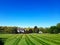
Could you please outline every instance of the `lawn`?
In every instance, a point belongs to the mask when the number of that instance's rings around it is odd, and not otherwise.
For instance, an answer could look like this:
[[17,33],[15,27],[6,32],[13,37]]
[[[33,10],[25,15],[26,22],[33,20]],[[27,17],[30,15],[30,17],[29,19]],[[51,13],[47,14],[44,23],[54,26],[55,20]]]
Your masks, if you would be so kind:
[[0,41],[1,39],[3,43],[4,41],[4,45],[60,45],[60,34],[0,34]]

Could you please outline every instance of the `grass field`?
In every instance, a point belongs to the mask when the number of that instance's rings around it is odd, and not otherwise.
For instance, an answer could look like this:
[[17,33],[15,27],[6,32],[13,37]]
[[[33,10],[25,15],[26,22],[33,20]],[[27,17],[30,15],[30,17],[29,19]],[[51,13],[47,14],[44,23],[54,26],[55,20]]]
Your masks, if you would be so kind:
[[4,45],[60,45],[60,34],[0,34],[0,40],[1,38],[4,43]]

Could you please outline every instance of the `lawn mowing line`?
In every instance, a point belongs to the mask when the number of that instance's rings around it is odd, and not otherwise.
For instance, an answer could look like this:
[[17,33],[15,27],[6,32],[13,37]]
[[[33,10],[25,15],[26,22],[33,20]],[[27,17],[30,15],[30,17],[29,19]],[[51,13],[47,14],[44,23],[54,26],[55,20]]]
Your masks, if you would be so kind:
[[60,35],[58,34],[47,34],[45,35],[45,34],[41,36],[44,36],[53,37],[57,38],[60,37]]
[[46,36],[51,37],[58,38],[60,37],[60,34],[49,34],[45,35],[42,36]]
[[[30,36],[32,34],[26,36],[28,36],[28,37],[31,41],[32,42],[36,45],[42,45],[42,44],[38,42],[33,38]],[[31,43],[31,45],[32,45],[32,44]]]
[[[7,39],[8,39],[14,36],[12,33],[11,36],[7,37]],[[10,34],[9,33],[9,35],[10,35]]]
[[60,37],[58,38],[59,37],[55,37],[45,36],[47,37],[55,40],[60,41]]
[[45,36],[48,38],[55,41],[55,43],[60,44],[60,40],[59,40],[52,38]]
[[12,44],[14,45],[18,45],[18,44],[20,41],[23,35],[19,35],[21,36],[17,35],[20,37],[16,38],[16,41]]
[[25,40],[27,43],[27,45],[31,45],[29,43],[29,39],[28,41],[26,34],[25,36]]
[[58,41],[60,41],[60,36],[59,38],[53,37],[47,37]]
[[59,41],[55,39],[55,40],[51,38],[47,37],[46,38],[57,44],[60,44],[60,41]]
[[23,36],[19,43],[17,44],[20,45],[27,45],[26,41],[25,40],[25,34],[23,34]]
[[[44,36],[43,37],[37,36],[39,37],[51,42],[55,43],[56,44],[60,44],[60,42],[58,42],[48,37]],[[45,37],[45,38],[44,39],[44,37]]]
[[[6,42],[9,42],[11,39],[10,38],[14,37],[13,36],[12,34],[6,34],[8,35],[5,34],[1,34],[4,35],[0,38],[5,39],[4,41],[4,45]],[[8,41],[8,39],[10,39],[10,40]],[[6,35],[6,36],[5,37],[5,35]]]
[[42,37],[35,35],[39,38],[42,39],[51,45],[56,45],[56,44],[52,42],[45,37],[42,36]]
[[29,38],[26,34],[25,36],[27,37],[25,39],[28,45],[35,45]]
[[17,35],[13,35],[15,36],[9,37],[6,41],[8,42],[15,38]]
[[8,38],[13,35],[4,34],[0,34],[0,38]]
[[15,45],[17,43],[14,41],[18,41],[16,40],[21,36],[17,35],[16,34],[16,38],[15,36],[14,39],[9,42],[12,42],[12,45]]
[[7,39],[4,45],[11,45],[14,40],[17,36],[18,35],[13,35],[15,36],[8,38],[10,39]]
[[4,42],[5,43],[6,40],[10,38],[13,36],[9,36],[8,38],[3,38],[6,39]]
[[[60,35],[58,34],[47,34],[45,35],[41,35],[43,36],[47,36],[54,39],[55,37],[55,40],[59,40],[60,42]],[[40,35],[39,33],[38,35]]]
[[42,44],[43,45],[51,45],[39,39],[38,38],[31,35],[30,36],[38,42]]

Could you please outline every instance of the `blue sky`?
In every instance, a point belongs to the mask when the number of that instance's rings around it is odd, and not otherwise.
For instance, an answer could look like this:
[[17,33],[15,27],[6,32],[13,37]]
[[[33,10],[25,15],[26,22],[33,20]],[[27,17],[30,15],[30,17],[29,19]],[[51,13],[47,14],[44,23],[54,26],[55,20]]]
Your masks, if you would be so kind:
[[0,26],[14,26],[27,27],[34,27],[35,25],[39,27],[48,27],[54,25],[55,25],[60,22],[60,0],[0,0]]

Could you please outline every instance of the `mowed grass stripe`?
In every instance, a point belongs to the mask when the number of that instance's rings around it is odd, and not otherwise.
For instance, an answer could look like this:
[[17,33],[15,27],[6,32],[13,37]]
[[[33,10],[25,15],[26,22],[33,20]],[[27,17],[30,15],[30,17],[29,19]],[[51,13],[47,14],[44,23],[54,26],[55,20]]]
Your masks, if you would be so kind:
[[5,43],[7,39],[13,36],[12,34],[0,34],[0,37],[4,43]]
[[26,35],[25,40],[27,43],[27,45],[36,45],[31,41],[33,40],[30,40],[28,35],[26,33],[25,37]]
[[59,36],[60,38],[60,34],[46,34],[42,36],[48,36],[48,37],[60,39]]
[[5,44],[6,45],[14,45],[14,42],[16,44],[17,37],[18,38],[20,37],[17,35],[15,35],[11,38],[7,39],[7,40]]
[[41,38],[45,37],[45,39],[50,41],[58,45],[60,45],[60,41],[54,39],[44,36]]
[[23,35],[17,35],[20,37],[17,37],[15,43],[14,41],[13,45],[18,45],[18,44],[22,38]]
[[38,35],[34,35],[36,36],[45,42],[50,44],[51,45],[57,45],[55,43],[45,37]]
[[38,42],[42,44],[43,45],[50,45],[50,44],[40,39],[36,36],[30,35],[30,36]]
[[8,38],[14,35],[10,34],[0,34],[0,38]]
[[[5,44],[3,45],[60,45],[60,34],[3,34],[1,35],[0,33],[0,38],[8,38],[5,40]],[[22,37],[22,35],[23,35],[23,36]]]
[[17,35],[18,34],[14,35],[13,35],[6,40],[6,42],[8,42],[15,38]]
[[39,35],[40,37],[44,37],[44,36],[48,38],[60,41],[60,34],[36,34],[34,35]]
[[56,36],[46,36],[44,37],[50,38],[55,40],[60,41],[60,37]]
[[19,42],[18,45],[27,45],[26,41],[25,40],[25,34],[23,34],[23,36]]
[[[37,41],[29,35],[27,35],[29,39],[30,39],[33,44],[34,42],[34,45],[43,45],[41,43]],[[33,34],[33,36],[34,36],[34,35]]]
[[[47,35],[40,36],[39,34],[38,37],[42,38],[48,41],[55,43],[56,45],[60,45],[60,41],[56,40],[55,41],[53,36],[53,39],[48,37],[50,36],[49,35],[45,36]],[[37,35],[36,34],[36,36],[37,36]]]
[[15,35],[9,38],[5,41],[4,45],[9,45],[13,42],[10,42],[18,35]]

